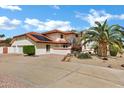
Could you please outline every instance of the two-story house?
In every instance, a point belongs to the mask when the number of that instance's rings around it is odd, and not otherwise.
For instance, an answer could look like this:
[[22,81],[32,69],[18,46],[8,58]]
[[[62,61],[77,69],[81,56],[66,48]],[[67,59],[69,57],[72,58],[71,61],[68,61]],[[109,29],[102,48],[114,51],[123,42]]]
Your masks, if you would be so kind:
[[13,39],[11,43],[11,47],[12,49],[10,50],[14,52],[12,53],[23,54],[23,46],[30,45],[31,45],[35,46],[36,54],[37,55],[50,53],[57,54],[66,54],[70,52],[70,48],[73,41],[74,40],[78,39],[77,38],[77,34],[74,32],[66,31],[66,32],[58,30],[54,30],[46,32],[43,33],[31,32],[20,35],[13,37]]

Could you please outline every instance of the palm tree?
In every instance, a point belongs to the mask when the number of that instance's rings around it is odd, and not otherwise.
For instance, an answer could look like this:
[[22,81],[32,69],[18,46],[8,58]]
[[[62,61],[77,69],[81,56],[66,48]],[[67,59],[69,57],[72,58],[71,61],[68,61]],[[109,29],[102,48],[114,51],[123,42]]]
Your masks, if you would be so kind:
[[123,36],[121,31],[124,29],[124,28],[118,25],[114,25],[108,26],[107,21],[106,19],[103,24],[97,21],[95,22],[96,26],[94,27],[89,28],[85,33],[81,40],[82,40],[86,41],[84,43],[84,45],[89,42],[95,42],[95,43],[98,47],[98,55],[105,58],[106,56],[107,58],[107,48],[108,50],[110,45],[114,45],[114,44],[118,46],[120,48],[122,47],[122,43],[121,42],[122,36]]

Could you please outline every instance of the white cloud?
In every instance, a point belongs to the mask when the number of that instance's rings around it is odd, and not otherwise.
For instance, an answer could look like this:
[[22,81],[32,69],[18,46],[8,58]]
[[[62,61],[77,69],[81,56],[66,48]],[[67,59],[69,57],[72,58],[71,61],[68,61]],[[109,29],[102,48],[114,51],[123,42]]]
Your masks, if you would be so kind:
[[0,8],[7,9],[13,11],[18,10],[16,11],[21,11],[22,10],[19,6],[15,5],[0,5]]
[[32,19],[26,18],[24,22],[25,23],[24,27],[28,30],[32,29],[35,30],[40,31],[44,31],[56,29],[65,31],[68,30],[75,29],[72,27],[71,26],[69,21],[65,21],[53,20],[41,21],[37,19]]
[[54,5],[53,8],[55,9],[59,9],[61,8],[57,5]]
[[102,22],[106,20],[105,19],[111,20],[109,19],[115,19],[124,20],[124,14],[116,15],[111,14],[106,12],[107,11],[102,10],[98,11],[94,9],[91,9],[88,14],[80,13],[81,12],[76,12],[76,18],[79,18],[86,21],[92,26],[96,25],[93,23],[96,21]]
[[14,29],[21,24],[21,21],[16,19],[9,19],[9,18],[5,16],[1,16],[3,17],[0,17],[0,29],[3,30],[10,30]]

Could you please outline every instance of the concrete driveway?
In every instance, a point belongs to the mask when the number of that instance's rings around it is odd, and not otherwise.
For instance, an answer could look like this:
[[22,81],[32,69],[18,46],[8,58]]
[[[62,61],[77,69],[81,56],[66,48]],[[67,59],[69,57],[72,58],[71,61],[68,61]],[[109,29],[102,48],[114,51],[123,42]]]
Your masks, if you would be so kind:
[[57,55],[44,55],[36,57],[31,57],[19,55],[0,55],[0,87],[28,87],[43,88],[50,87],[55,88],[53,87],[60,88],[70,88],[75,87],[73,88],[94,87],[92,88],[98,87],[96,88],[103,87],[124,87],[124,71],[122,70],[108,68],[104,67],[89,65],[83,64],[76,62],[63,62],[59,61],[63,58],[63,56]]

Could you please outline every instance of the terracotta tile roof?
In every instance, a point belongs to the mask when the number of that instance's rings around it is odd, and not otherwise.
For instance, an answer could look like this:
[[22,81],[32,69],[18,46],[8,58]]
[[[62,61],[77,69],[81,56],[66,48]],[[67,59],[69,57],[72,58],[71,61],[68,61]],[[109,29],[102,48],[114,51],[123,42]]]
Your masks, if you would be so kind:
[[[16,40],[16,38],[24,36],[26,36],[32,40],[38,43],[46,43],[59,44],[68,44],[68,42],[58,42],[54,41],[48,37],[42,34],[35,32],[31,32],[27,33],[13,37],[13,39],[11,43],[14,43],[12,42]],[[47,41],[39,39],[40,38],[36,38],[35,36],[32,35],[37,35],[39,37],[40,36],[45,39],[47,39]]]
[[77,33],[69,31],[64,32],[64,31],[59,30],[55,29],[56,30],[52,30],[47,32],[41,33],[44,35],[55,33],[61,33],[66,35],[71,34],[77,34]]

